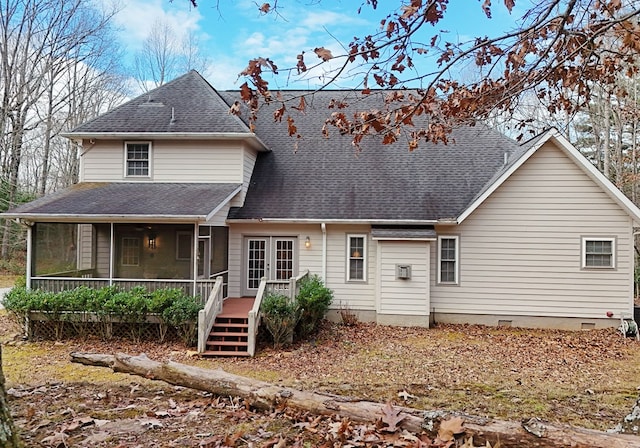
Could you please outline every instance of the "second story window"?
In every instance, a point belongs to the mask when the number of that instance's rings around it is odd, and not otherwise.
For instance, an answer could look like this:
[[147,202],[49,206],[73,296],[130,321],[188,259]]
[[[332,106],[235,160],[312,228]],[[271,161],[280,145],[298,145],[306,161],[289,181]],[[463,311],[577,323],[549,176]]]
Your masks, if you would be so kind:
[[125,145],[125,156],[126,160],[125,175],[128,177],[149,177],[150,173],[150,142],[127,142]]

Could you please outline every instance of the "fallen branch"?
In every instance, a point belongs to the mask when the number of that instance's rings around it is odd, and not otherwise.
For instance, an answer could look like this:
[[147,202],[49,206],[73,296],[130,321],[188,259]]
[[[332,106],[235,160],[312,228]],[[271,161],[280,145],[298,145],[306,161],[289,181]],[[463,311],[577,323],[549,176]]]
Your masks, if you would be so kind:
[[[134,356],[123,354],[111,355],[84,353],[71,353],[72,362],[103,367],[111,367],[113,371],[132,374],[177,385],[210,392],[216,395],[242,397],[249,406],[259,409],[269,409],[284,401],[288,406],[320,415],[338,414],[356,422],[370,422],[378,420],[383,414],[384,404],[315,392],[302,391],[228,373],[222,370],[205,369],[170,361],[163,363],[151,360],[145,355]],[[465,436],[472,436],[476,442],[494,444],[499,441],[500,446],[524,448],[534,447],[617,448],[640,447],[640,438],[630,435],[614,434],[562,425],[548,423],[535,419],[528,419],[521,423],[487,419],[439,411],[426,411],[404,407],[394,407],[404,417],[398,426],[415,433],[426,432],[435,435],[440,421],[455,416],[464,417]]]

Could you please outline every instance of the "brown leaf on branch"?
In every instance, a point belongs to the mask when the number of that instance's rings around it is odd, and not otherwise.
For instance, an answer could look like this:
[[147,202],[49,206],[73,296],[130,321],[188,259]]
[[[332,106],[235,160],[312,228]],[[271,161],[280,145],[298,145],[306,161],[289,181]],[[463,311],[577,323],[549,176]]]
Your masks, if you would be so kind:
[[325,62],[333,58],[331,51],[323,47],[319,47],[314,49],[314,51],[320,59],[321,59]]
[[308,70],[304,61],[304,52],[302,52],[296,56],[297,60],[297,66],[296,64],[297,73],[299,74]]
[[259,7],[259,11],[264,14],[268,14],[271,10],[271,5],[268,3],[264,3]]

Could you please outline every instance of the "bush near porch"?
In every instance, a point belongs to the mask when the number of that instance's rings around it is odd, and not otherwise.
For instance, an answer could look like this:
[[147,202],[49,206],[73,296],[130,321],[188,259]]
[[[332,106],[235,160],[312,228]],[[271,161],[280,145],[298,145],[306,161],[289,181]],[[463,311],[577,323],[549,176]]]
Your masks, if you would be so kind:
[[261,308],[263,318],[263,322],[273,341],[274,347],[286,346],[294,341],[301,341],[306,340],[318,331],[319,326],[326,314],[333,299],[333,291],[325,285],[318,275],[305,278],[301,281],[298,293],[293,301],[285,295],[277,293],[268,293],[263,300]]
[[128,337],[136,341],[144,339],[157,339],[163,342],[170,333],[176,334],[188,345],[194,345],[197,331],[197,315],[202,306],[199,298],[185,295],[181,289],[160,289],[148,292],[144,287],[136,287],[126,291],[114,286],[95,289],[83,286],[77,288],[56,293],[40,290],[30,290],[23,287],[16,287],[7,293],[2,304],[18,323],[27,323],[27,334],[29,338],[60,339],[65,337],[97,335],[106,341],[115,336]]

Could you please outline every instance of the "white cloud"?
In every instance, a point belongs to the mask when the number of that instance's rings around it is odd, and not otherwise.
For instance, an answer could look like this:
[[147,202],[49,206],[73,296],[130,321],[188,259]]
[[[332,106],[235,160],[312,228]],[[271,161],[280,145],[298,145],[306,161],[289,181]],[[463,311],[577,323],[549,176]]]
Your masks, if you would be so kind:
[[188,1],[167,2],[162,0],[124,0],[118,4],[119,12],[115,18],[116,25],[120,31],[120,38],[129,51],[137,51],[155,23],[159,21],[168,24],[176,33],[178,37],[182,37],[181,33],[198,32],[203,18],[199,10],[191,7]]

